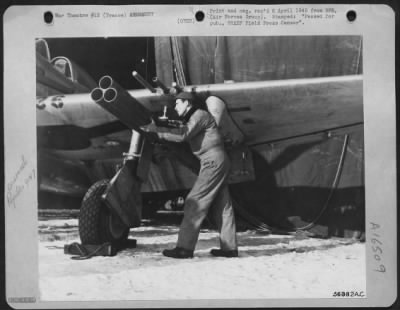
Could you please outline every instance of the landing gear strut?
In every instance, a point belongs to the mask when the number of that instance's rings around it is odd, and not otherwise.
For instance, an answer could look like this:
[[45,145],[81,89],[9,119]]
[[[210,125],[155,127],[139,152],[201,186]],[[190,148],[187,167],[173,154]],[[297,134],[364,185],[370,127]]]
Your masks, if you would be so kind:
[[128,153],[124,153],[124,160],[123,165],[111,180],[101,180],[92,185],[87,192],[82,202],[79,218],[79,235],[83,244],[101,244],[105,242],[115,242],[124,241],[128,236],[130,228],[139,226],[142,218],[142,202],[140,188],[141,183],[144,181],[148,171],[152,150],[152,145],[144,140],[140,134],[132,129],[132,135],[130,148]]

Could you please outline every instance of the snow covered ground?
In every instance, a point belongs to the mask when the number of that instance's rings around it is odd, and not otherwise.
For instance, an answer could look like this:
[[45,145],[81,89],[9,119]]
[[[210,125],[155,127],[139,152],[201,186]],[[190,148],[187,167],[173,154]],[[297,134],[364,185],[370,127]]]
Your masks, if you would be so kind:
[[214,258],[209,253],[210,249],[218,246],[218,235],[213,231],[205,229],[201,232],[194,258],[181,260],[163,257],[161,253],[162,249],[174,247],[177,238],[178,226],[174,224],[146,225],[130,230],[130,238],[137,238],[137,247],[133,249],[125,249],[113,257],[96,257],[81,261],[73,260],[62,251],[65,243],[79,242],[77,218],[39,221],[39,286],[42,301],[80,301],[147,300],[228,299],[311,298],[330,298],[335,291],[366,291],[365,244],[353,240],[339,239],[319,239],[288,235],[269,235],[251,230],[238,232],[239,258]]

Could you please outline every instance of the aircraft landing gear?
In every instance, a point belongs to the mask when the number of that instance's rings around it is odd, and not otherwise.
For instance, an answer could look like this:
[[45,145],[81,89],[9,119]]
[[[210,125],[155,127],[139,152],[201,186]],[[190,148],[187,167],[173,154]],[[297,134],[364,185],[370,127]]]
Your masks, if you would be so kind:
[[82,202],[79,217],[79,233],[82,244],[101,244],[107,242],[111,242],[111,243],[123,241],[128,237],[129,229],[117,216],[113,215],[105,203],[102,197],[109,184],[109,180],[100,180],[92,185],[86,194]]
[[130,148],[128,153],[124,153],[124,161],[122,166],[111,180],[102,180],[97,182],[92,185],[86,194],[82,202],[79,218],[79,232],[82,244],[101,244],[107,242],[115,243],[123,241],[127,239],[130,228],[140,226],[142,215],[142,208],[141,185],[147,176],[153,149],[152,145],[144,140],[140,134],[132,129],[132,135]]

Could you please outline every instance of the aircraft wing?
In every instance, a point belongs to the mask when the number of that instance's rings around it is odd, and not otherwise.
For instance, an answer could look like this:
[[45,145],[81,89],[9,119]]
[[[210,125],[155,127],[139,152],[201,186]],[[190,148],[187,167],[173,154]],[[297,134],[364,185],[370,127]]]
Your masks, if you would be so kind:
[[[243,133],[248,144],[256,144],[298,136],[361,123],[363,119],[362,75],[345,76],[273,81],[247,82],[203,85],[183,87],[185,91],[191,91],[203,97],[214,96],[218,97],[226,103],[230,116]],[[37,102],[37,114],[38,126],[72,125],[87,128],[116,121],[124,117],[107,112],[92,100],[89,94],[72,94],[39,98]],[[173,101],[173,96],[163,94],[159,92],[153,93],[146,89],[129,91],[130,96],[152,113],[159,113],[164,105],[170,105]]]
[[185,90],[193,89],[197,93],[206,96],[212,95],[221,98],[227,105],[231,117],[244,134],[247,144],[256,144],[289,138],[356,124],[363,123],[363,98],[362,75],[346,76],[270,81],[233,83],[229,84],[218,84],[189,87]]

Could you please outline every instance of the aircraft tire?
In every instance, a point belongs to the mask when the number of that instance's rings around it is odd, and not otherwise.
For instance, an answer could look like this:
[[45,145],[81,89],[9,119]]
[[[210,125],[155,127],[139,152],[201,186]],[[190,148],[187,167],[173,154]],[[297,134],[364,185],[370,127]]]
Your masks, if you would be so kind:
[[[129,231],[129,227],[124,226],[121,221],[117,219],[113,216],[101,197],[107,187],[109,180],[100,180],[91,186],[83,198],[79,215],[79,233],[82,244],[102,244],[106,242],[112,242],[112,243],[124,241],[128,237]],[[116,230],[114,227],[118,226]]]

